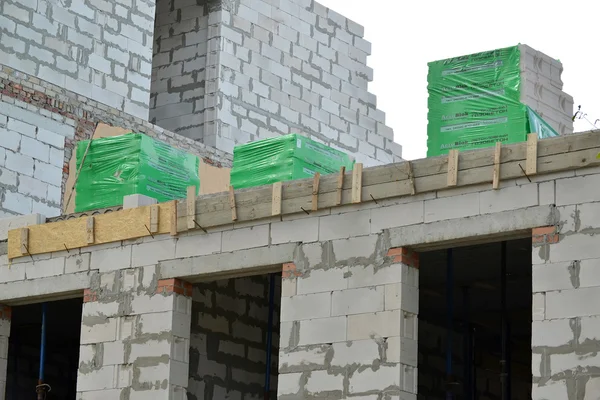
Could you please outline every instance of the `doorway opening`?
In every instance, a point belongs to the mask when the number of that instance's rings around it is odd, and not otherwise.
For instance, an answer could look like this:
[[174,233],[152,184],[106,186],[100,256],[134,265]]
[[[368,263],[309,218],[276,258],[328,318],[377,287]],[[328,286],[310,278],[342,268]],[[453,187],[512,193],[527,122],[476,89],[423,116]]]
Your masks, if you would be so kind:
[[532,242],[529,238],[420,253],[418,393],[421,400],[447,399],[447,393],[452,393],[452,399],[470,400],[494,398],[518,400],[531,398],[532,259]]

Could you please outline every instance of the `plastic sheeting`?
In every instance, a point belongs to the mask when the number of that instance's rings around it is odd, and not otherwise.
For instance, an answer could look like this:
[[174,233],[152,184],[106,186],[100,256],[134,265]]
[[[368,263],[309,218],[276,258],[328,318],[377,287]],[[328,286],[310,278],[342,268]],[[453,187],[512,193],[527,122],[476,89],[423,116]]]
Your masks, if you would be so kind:
[[338,172],[341,166],[345,166],[348,171],[353,168],[354,161],[351,157],[344,153],[296,134],[291,134],[235,146],[233,164],[231,175],[231,185],[236,189],[271,184],[277,182],[311,177],[317,172],[323,175]]
[[466,150],[492,146],[497,142],[512,143],[524,141],[528,132],[540,133],[540,137],[557,136],[556,132],[531,109],[520,102],[521,90],[520,51],[518,46],[473,54],[429,63],[428,84],[429,97],[428,102],[428,156],[435,156],[448,153],[450,149]]
[[[200,182],[198,174],[199,158],[142,134],[136,133],[98,139],[92,141],[76,184],[75,211],[80,212],[123,204],[123,197],[132,194],[142,194],[156,199],[160,202],[186,197],[187,187],[193,185],[199,188]],[[79,169],[89,141],[77,142],[77,168]]]

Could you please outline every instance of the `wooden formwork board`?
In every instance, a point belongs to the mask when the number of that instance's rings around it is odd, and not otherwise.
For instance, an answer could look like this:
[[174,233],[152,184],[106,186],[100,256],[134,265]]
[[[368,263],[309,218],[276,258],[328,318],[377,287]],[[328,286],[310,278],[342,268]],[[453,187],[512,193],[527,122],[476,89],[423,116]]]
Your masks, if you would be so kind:
[[[449,168],[453,177],[455,165],[457,187],[488,183],[491,190],[494,177],[499,181],[517,178],[527,178],[526,170],[527,162],[532,165],[531,146],[524,143],[502,146],[501,154],[494,147],[460,153],[460,162],[454,165],[448,156],[443,156],[393,164],[363,169],[361,176],[361,183],[357,184],[356,171],[342,171],[343,179],[337,174],[321,176],[316,193],[314,179],[307,179],[284,182],[274,190],[272,185],[196,197],[193,207],[185,200],[159,204],[159,223],[157,234],[170,233],[174,235],[192,229],[202,229],[229,224],[303,212],[308,213],[315,209],[314,202],[316,196],[316,209],[320,209],[352,204],[358,201],[365,202],[448,189]],[[600,150],[600,136],[594,132],[541,140],[537,143],[536,171],[537,175],[600,165],[600,160],[596,157]],[[28,254],[37,254],[89,246],[89,222],[84,218],[69,220],[28,227]],[[150,206],[97,215],[93,224],[94,244],[105,243],[148,236],[153,229]],[[26,255],[21,252],[22,232],[17,230],[9,232],[9,259]],[[189,219],[188,208],[196,210],[193,218]],[[190,219],[194,221],[193,228],[189,223]]]
[[[89,243],[89,217],[80,218],[26,227],[28,231],[28,237],[25,252],[21,251],[20,245],[21,239],[21,229],[8,231],[8,254],[9,260],[18,257],[81,248],[87,246],[143,237],[151,235],[150,230],[153,218],[151,210],[153,206],[145,206],[94,216],[93,226],[93,243]],[[157,234],[169,233],[173,203],[163,203],[158,205],[159,209],[158,226]]]

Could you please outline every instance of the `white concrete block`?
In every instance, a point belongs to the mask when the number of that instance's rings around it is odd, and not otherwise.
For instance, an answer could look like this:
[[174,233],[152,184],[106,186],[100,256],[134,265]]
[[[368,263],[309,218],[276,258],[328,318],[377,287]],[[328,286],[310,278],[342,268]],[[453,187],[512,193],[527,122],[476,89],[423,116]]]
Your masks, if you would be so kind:
[[347,267],[339,267],[325,270],[319,269],[311,269],[309,275],[301,277],[297,279],[297,294],[304,294],[322,292],[330,292],[336,290],[346,289],[348,285],[345,275],[347,271]]
[[284,373],[278,375],[278,397],[299,393],[300,391],[300,381],[302,377],[303,373]]
[[4,196],[4,200],[1,204],[2,208],[4,208],[10,211],[20,214],[30,214],[33,210],[33,203],[32,199],[23,195],[9,191],[7,191]]
[[380,236],[376,235],[369,235],[371,236],[350,237],[352,238],[337,240],[333,240],[332,243],[336,261],[348,260],[348,264],[356,264],[351,260],[355,259],[364,259],[369,258],[374,254],[377,249],[377,242]]
[[371,232],[376,233],[384,229],[392,227],[410,225],[421,223],[424,221],[424,201],[418,201],[409,203],[401,204],[389,207],[374,208],[371,212]]
[[532,326],[532,347],[544,346],[555,347],[567,345],[570,342],[575,340],[575,334],[571,326],[571,321],[568,319],[557,319],[555,320],[533,321]]
[[[18,174],[16,172],[0,167],[0,184],[7,186],[17,186],[17,178]],[[1,157],[5,156],[6,152],[2,149],[1,151],[0,149],[0,157]],[[2,160],[2,165],[4,165],[4,160]],[[20,175],[23,176],[25,175]]]
[[33,176],[37,179],[55,186],[62,186],[62,169],[50,164],[36,160],[35,161],[35,170]]
[[118,340],[113,342],[107,342],[103,343],[103,354],[102,365],[104,366],[125,364],[125,345],[123,341]]
[[551,292],[546,293],[546,318],[550,319],[600,315],[600,311],[595,305],[600,299],[600,287],[592,287],[590,288],[583,288]]
[[559,242],[551,245],[550,257],[549,261],[554,263],[568,261],[584,259],[600,258],[600,246],[598,246],[598,240],[596,236],[580,234],[562,236]]
[[554,354],[550,355],[551,375],[569,372],[582,368],[588,369],[589,368],[595,369],[600,367],[600,356],[597,352],[589,351],[588,352],[581,354],[574,352],[563,354]]
[[480,193],[480,211],[482,214],[493,213],[528,207],[538,205],[538,184],[533,184],[509,187],[496,190],[488,190]]
[[320,293],[304,295],[298,295],[290,297],[281,298],[281,321],[290,321],[305,320],[329,317],[331,312],[331,293],[325,292],[324,293]]
[[94,251],[92,252],[91,263],[91,270],[97,269],[101,272],[108,272],[116,270],[130,268],[131,266],[132,245],[124,246]]
[[331,299],[331,315],[336,316],[367,313],[383,311],[384,307],[384,286],[369,287],[354,289],[350,289],[332,292]]
[[31,214],[27,215],[5,218],[0,218],[0,241],[8,239],[8,231],[11,230],[33,225],[45,223],[46,217],[40,214]]
[[409,313],[418,314],[419,304],[419,292],[417,286],[399,283],[393,284],[385,285],[385,310],[393,310],[400,309]]
[[288,371],[295,370],[305,370],[324,369],[329,347],[325,346],[323,347],[301,348],[296,349],[293,351],[284,351],[280,353],[278,361],[280,370]]
[[23,136],[21,142],[21,153],[35,159],[43,161],[47,163],[49,160],[49,151],[50,149],[48,145],[36,139],[25,136]]
[[145,195],[137,194],[130,195],[124,196],[123,201],[123,209],[127,209],[145,206],[153,205],[158,203],[157,199]]
[[222,232],[222,252],[228,252],[255,247],[267,246],[269,243],[269,235],[270,229],[269,225],[261,225],[248,228],[230,230]]
[[47,260],[42,260],[26,264],[26,271],[27,279],[34,279],[61,275],[64,273],[65,259],[64,257],[60,257],[56,258],[52,258]]
[[573,262],[563,262],[561,263],[552,263],[533,265],[532,274],[532,288],[534,293],[558,290],[574,289],[573,283],[571,280],[572,273],[575,274],[573,267]]
[[389,387],[396,387],[400,385],[400,364],[390,365],[381,366],[377,369],[368,368],[362,371],[356,371],[350,379],[349,386],[349,393],[360,393],[379,390]]
[[345,367],[352,364],[369,365],[380,359],[379,346],[375,340],[371,339],[337,343],[333,343],[333,357],[330,364],[333,366]]
[[598,398],[598,394],[600,393],[600,378],[598,377],[590,377],[585,386],[585,395],[583,399],[584,400],[594,400]]
[[577,205],[577,210],[579,214],[579,220],[580,224],[579,229],[582,230],[600,228],[600,202],[596,203],[589,203],[581,204]]
[[538,354],[534,353],[532,355],[532,373],[533,377],[541,377],[542,354]]
[[100,390],[109,389],[114,387],[113,379],[114,375],[114,366],[106,366],[96,370],[86,371],[88,373],[78,372],[77,383],[77,392]]
[[337,375],[331,374],[327,371],[312,371],[304,387],[306,392],[312,395],[325,392],[336,391],[343,391],[344,383],[344,373],[338,373]]
[[479,193],[473,193],[459,196],[428,200],[424,201],[424,222],[426,223],[443,220],[462,218],[481,214],[480,213],[480,206]]
[[330,317],[332,318],[327,318],[308,320],[304,320],[300,322],[300,336],[298,344],[299,345],[321,344],[328,343],[341,342],[346,340],[346,317]]
[[78,254],[67,257],[65,261],[65,274],[89,271],[90,267],[90,259],[91,253],[85,253],[83,254]]
[[188,236],[182,236],[178,238],[175,249],[175,258],[179,258],[205,255],[215,253],[219,253],[221,249],[222,232],[214,232],[216,233],[203,234],[205,233],[197,234],[191,234]]
[[371,210],[366,210],[352,213],[325,216],[320,218],[319,235],[319,240],[323,241],[327,240],[347,238],[357,236],[366,235],[370,233],[370,214]]
[[600,317],[582,317],[581,320],[581,332],[579,338],[579,342],[582,343],[587,340],[596,341],[600,338]]
[[22,135],[15,131],[8,130],[0,127],[0,137],[2,137],[2,141],[0,147],[10,150],[14,152],[17,152],[19,148],[22,136]]
[[319,218],[303,218],[297,220],[278,222],[273,222],[271,225],[271,238],[272,244],[295,242],[305,242],[303,243],[315,242],[318,240],[319,232]]
[[600,201],[600,193],[595,189],[600,183],[600,174],[595,175],[590,175],[579,177],[560,179],[556,180],[556,206],[574,204],[579,204]]
[[15,153],[11,151],[6,151],[6,159],[5,164],[6,168],[19,173],[29,176],[33,176],[34,170],[34,160],[30,157],[23,155],[19,153]]
[[116,340],[117,332],[117,318],[107,318],[103,323],[95,323],[92,325],[88,325],[84,319],[81,328],[81,333],[80,344],[91,344],[105,342],[111,342]]
[[375,337],[383,337],[400,336],[400,310],[395,310],[393,311],[386,311],[382,312],[353,315],[348,316],[348,340],[356,340],[367,339]]
[[7,127],[9,129],[20,133],[29,137],[34,138],[36,133],[36,126],[30,124],[14,118],[11,118],[9,113],[9,117]]
[[546,293],[536,293],[533,295],[532,308],[532,312],[533,320],[536,321],[544,320],[546,317]]
[[131,263],[131,267],[137,267],[157,264],[159,261],[173,259],[175,255],[175,249],[176,239],[168,239],[166,240],[156,240],[132,246]]
[[347,279],[349,288],[365,287],[388,284],[397,283],[402,279],[403,268],[401,264],[390,264],[392,265],[376,268],[372,265],[365,266],[361,265],[354,265],[349,267],[349,276]]

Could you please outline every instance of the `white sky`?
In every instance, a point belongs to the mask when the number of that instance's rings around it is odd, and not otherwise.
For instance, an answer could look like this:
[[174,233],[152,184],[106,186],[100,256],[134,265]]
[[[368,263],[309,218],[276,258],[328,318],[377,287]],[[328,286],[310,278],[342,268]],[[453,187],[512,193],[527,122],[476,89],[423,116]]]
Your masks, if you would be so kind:
[[[516,45],[522,43],[561,61],[564,69],[562,76],[563,90],[574,98],[575,106],[581,105],[591,123],[600,117],[600,0],[568,1],[508,0],[497,2],[466,0],[445,1],[441,0],[317,0],[322,4],[357,22],[365,27],[365,39],[372,43],[372,54],[368,59],[368,65],[374,69],[374,80],[368,88],[378,97],[378,107],[386,113],[387,124],[395,130],[395,141],[403,145],[403,159],[425,158],[427,134],[427,62],[462,55]],[[575,121],[575,132],[593,129],[591,124],[582,119]],[[596,126],[600,129],[600,120]]]

